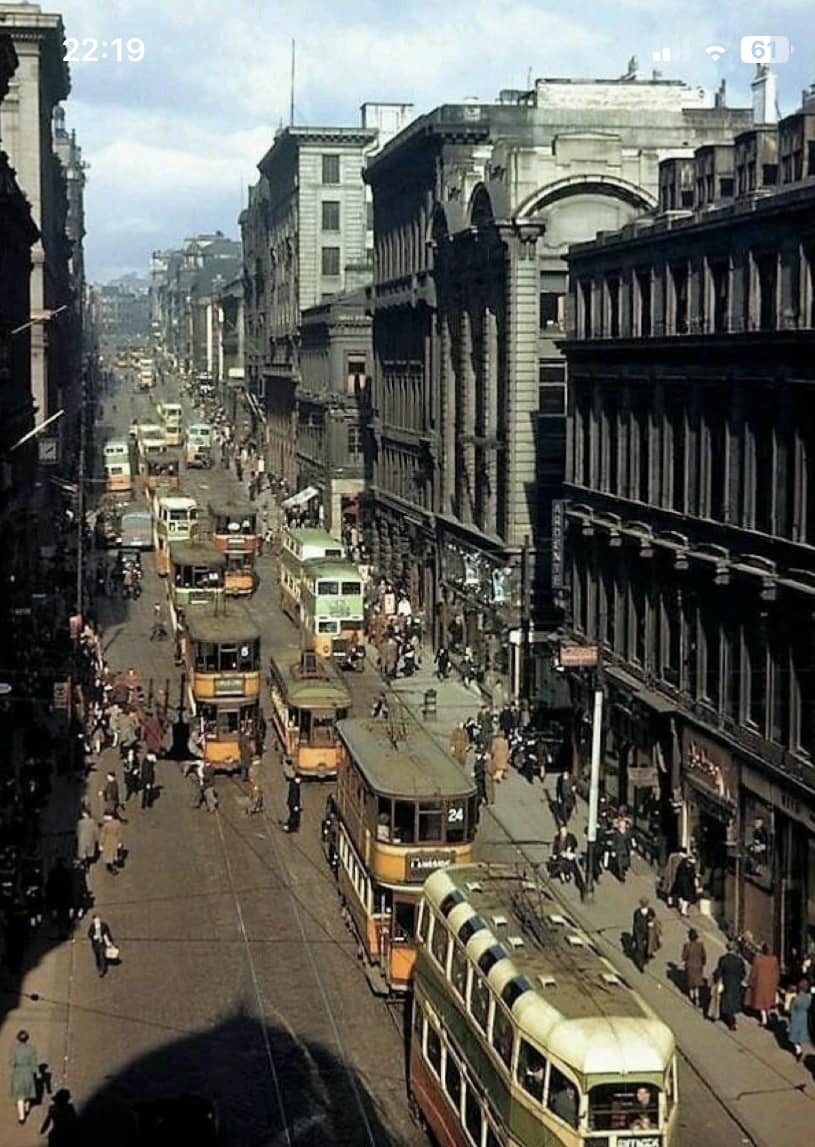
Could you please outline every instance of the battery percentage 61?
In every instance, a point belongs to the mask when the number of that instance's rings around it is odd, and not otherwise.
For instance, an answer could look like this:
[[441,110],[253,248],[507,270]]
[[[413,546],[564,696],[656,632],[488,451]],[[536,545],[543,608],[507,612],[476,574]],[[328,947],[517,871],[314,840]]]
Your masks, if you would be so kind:
[[763,64],[778,64],[787,62],[791,52],[789,38],[782,36],[752,35],[742,37],[740,41],[740,57],[743,62]]

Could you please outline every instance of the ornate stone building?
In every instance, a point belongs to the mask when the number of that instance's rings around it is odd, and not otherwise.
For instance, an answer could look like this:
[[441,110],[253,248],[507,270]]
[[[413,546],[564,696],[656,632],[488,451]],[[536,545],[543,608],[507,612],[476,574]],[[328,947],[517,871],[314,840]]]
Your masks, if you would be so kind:
[[620,225],[656,204],[658,161],[668,152],[690,155],[696,143],[722,140],[750,121],[749,112],[708,105],[705,95],[677,81],[640,81],[633,69],[617,81],[540,80],[529,92],[504,92],[495,104],[445,105],[411,124],[370,163],[365,176],[373,189],[375,249],[372,497],[368,541],[379,571],[407,585],[436,637],[457,651],[469,644],[487,670],[487,680],[517,695],[531,684],[522,650],[557,624],[561,613],[548,583],[552,502],[562,494],[565,433],[565,377],[560,352],[568,243]]
[[575,635],[602,647],[607,701],[605,786],[611,800],[628,804],[645,843],[695,845],[707,895],[727,924],[769,942],[785,961],[815,941],[815,419],[815,88],[796,115],[737,134],[731,144],[699,148],[692,159],[666,160],[661,167],[658,213],[569,252],[574,327],[565,348],[569,371],[567,557]]

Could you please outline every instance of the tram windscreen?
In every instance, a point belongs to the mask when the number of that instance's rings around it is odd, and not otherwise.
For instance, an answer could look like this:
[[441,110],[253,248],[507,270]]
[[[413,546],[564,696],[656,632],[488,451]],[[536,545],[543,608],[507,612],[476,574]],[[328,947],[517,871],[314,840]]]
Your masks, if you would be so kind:
[[633,1082],[597,1085],[589,1091],[589,1128],[593,1131],[642,1130],[656,1130],[659,1125],[659,1090],[651,1085]]

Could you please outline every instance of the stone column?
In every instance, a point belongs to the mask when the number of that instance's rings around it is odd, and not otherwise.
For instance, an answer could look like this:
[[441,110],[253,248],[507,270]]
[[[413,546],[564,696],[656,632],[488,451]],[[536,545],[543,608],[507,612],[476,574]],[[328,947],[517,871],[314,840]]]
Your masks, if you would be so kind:
[[482,419],[483,435],[488,441],[485,451],[486,465],[482,528],[488,534],[497,534],[497,492],[498,474],[496,445],[498,430],[498,340],[496,315],[493,306],[488,306],[485,312],[482,326],[483,348],[483,369],[484,373],[483,390],[484,413]]
[[475,488],[475,451],[472,439],[475,432],[475,382],[472,359],[473,349],[472,325],[469,312],[465,307],[461,310],[461,335],[459,349],[459,393],[458,398],[461,411],[460,427],[461,455],[461,499],[459,507],[459,515],[464,522],[472,523],[474,516]]
[[451,513],[455,495],[456,473],[456,428],[457,422],[456,379],[452,364],[450,323],[448,314],[439,315],[440,334],[439,339],[440,353],[439,372],[440,406],[441,419],[440,423],[442,437],[439,462],[441,469],[441,493],[440,508],[443,513]]

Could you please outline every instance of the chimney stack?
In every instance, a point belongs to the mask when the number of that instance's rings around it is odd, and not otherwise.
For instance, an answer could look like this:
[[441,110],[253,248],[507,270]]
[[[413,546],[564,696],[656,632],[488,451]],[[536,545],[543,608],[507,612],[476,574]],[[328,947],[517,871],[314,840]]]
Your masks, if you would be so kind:
[[755,125],[777,124],[777,78],[768,65],[758,64],[756,70],[756,75],[751,84],[753,96],[753,121]]

